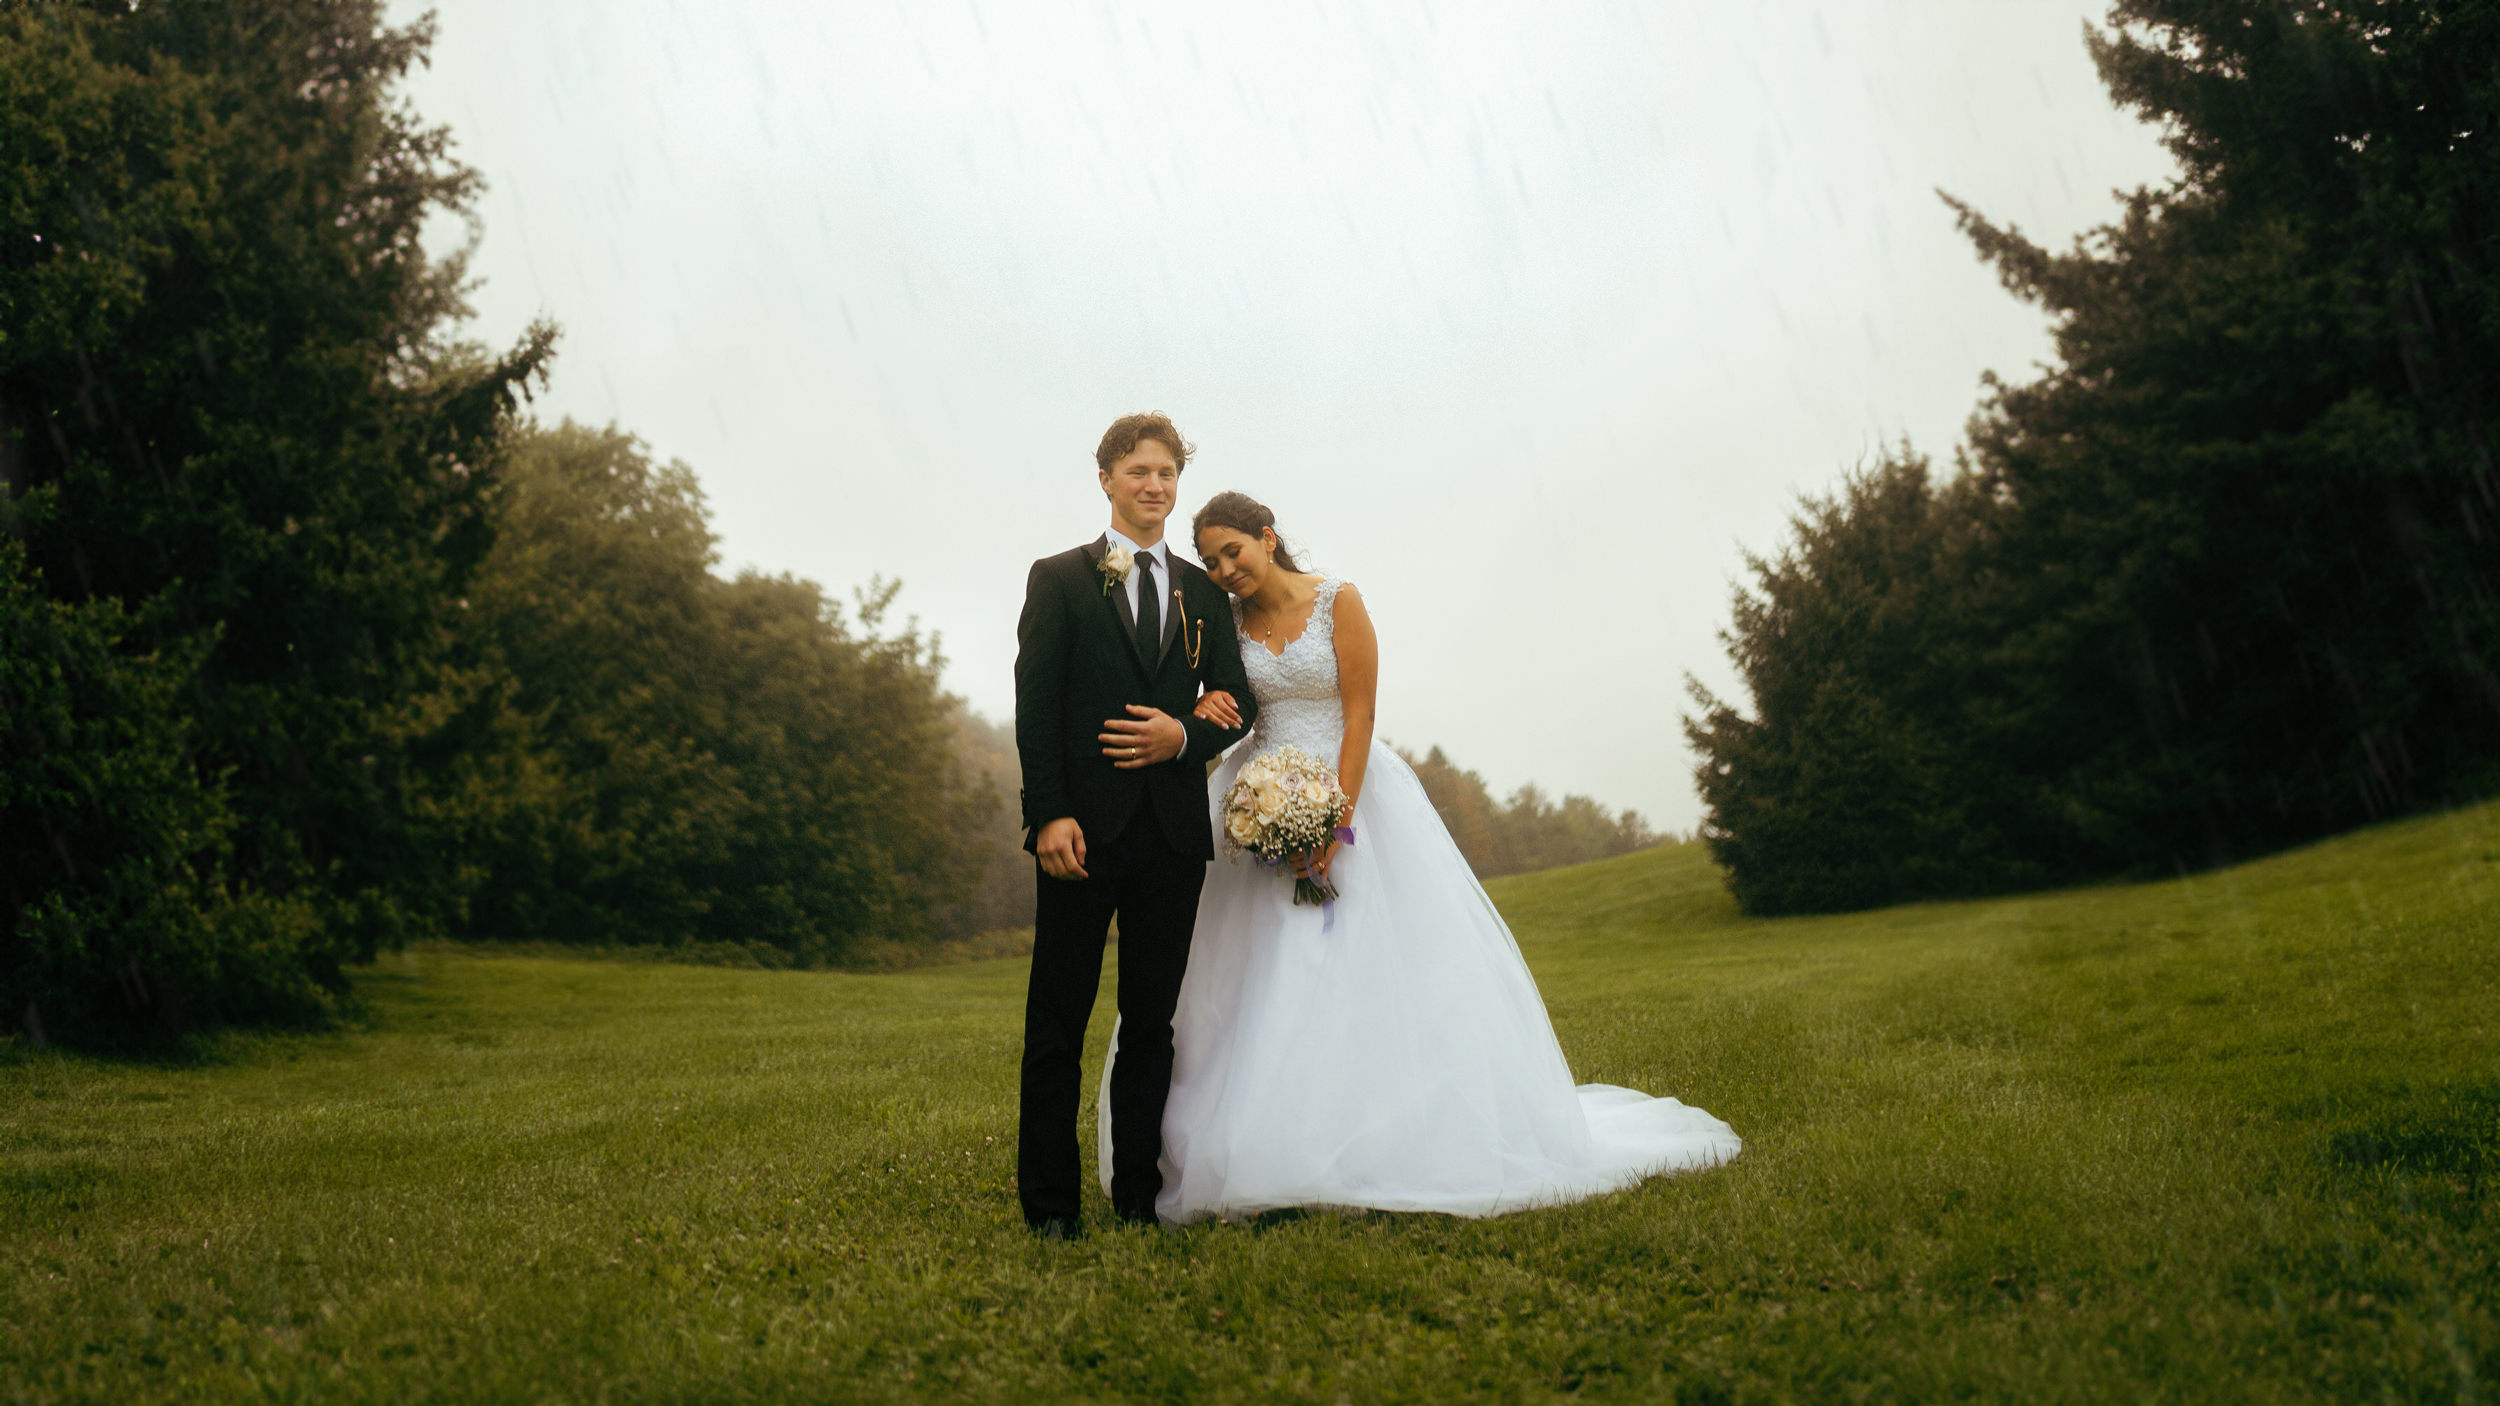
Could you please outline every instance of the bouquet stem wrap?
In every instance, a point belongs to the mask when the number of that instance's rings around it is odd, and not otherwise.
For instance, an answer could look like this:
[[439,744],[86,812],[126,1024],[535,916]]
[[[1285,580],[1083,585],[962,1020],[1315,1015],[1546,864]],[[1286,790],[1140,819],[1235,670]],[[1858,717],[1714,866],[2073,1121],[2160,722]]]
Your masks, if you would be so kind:
[[[1332,881],[1297,875],[1295,899],[1297,904],[1307,903],[1320,904],[1325,910],[1339,895]],[[1348,846],[1355,844],[1355,830],[1348,825],[1333,828],[1332,835],[1338,843]]]

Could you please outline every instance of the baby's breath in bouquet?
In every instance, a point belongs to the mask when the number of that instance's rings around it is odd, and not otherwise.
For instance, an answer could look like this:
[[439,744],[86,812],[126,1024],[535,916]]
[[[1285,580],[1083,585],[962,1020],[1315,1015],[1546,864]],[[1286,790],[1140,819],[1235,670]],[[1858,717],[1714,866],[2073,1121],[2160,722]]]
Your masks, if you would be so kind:
[[[1335,770],[1296,747],[1286,746],[1263,754],[1246,763],[1224,799],[1224,830],[1230,847],[1273,869],[1300,856],[1320,852],[1332,837],[1349,846],[1355,840],[1352,828],[1338,825],[1347,801]],[[1338,896],[1334,887],[1316,876],[1296,876],[1295,902],[1326,905]]]

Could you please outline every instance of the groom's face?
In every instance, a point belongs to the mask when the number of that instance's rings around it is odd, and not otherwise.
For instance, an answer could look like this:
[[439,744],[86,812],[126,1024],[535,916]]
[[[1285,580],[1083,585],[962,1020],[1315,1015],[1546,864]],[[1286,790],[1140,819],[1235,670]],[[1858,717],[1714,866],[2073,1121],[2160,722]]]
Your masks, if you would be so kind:
[[1127,529],[1158,530],[1165,521],[1176,501],[1180,469],[1171,448],[1158,440],[1146,439],[1100,474],[1103,486],[1110,499],[1116,519]]

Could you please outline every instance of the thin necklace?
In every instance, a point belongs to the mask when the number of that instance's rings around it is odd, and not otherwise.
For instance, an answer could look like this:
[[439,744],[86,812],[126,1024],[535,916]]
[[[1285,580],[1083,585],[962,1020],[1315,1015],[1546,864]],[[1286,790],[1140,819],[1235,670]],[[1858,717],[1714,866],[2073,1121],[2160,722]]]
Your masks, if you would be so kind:
[[[1263,646],[1267,644],[1272,636],[1273,630],[1281,618],[1281,614],[1273,614],[1262,608],[1261,614],[1267,617],[1268,622],[1259,639]],[[1316,590],[1313,594],[1314,604],[1316,599]]]

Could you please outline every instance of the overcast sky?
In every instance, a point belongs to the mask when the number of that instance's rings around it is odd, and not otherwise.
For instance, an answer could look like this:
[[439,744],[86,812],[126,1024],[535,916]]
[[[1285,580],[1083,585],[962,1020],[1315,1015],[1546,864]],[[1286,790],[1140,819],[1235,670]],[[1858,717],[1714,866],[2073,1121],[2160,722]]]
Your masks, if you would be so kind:
[[1382,635],[1381,734],[1404,746],[1440,744],[1503,792],[1529,779],[1686,829],[1699,817],[1678,720],[1688,671],[1725,694],[1734,680],[1716,640],[1744,548],[1775,549],[1798,493],[1820,491],[1884,439],[1903,435],[1947,462],[1987,369],[2018,378],[2049,353],[2044,320],[2003,293],[1955,232],[1938,187],[2058,245],[2113,216],[2112,190],[2168,178],[2155,133],[2110,107],[2081,40],[2100,0],[1606,4],[1365,0],[1209,5],[948,0],[870,5],[739,0],[439,0],[440,42],[410,95],[486,176],[475,336],[506,343],[542,312],[565,330],[545,415],[621,425],[700,473],[731,568],[797,572],[846,594],[878,573],[904,581],[901,607],[944,636],[948,686],[995,719],[1012,715],[1013,628],[1029,561],[1093,537],[1108,523],[1090,452],[1112,417],[1160,408],[1198,444],[1180,513],[1225,487],[1265,500],[1309,562],[1362,585]]

